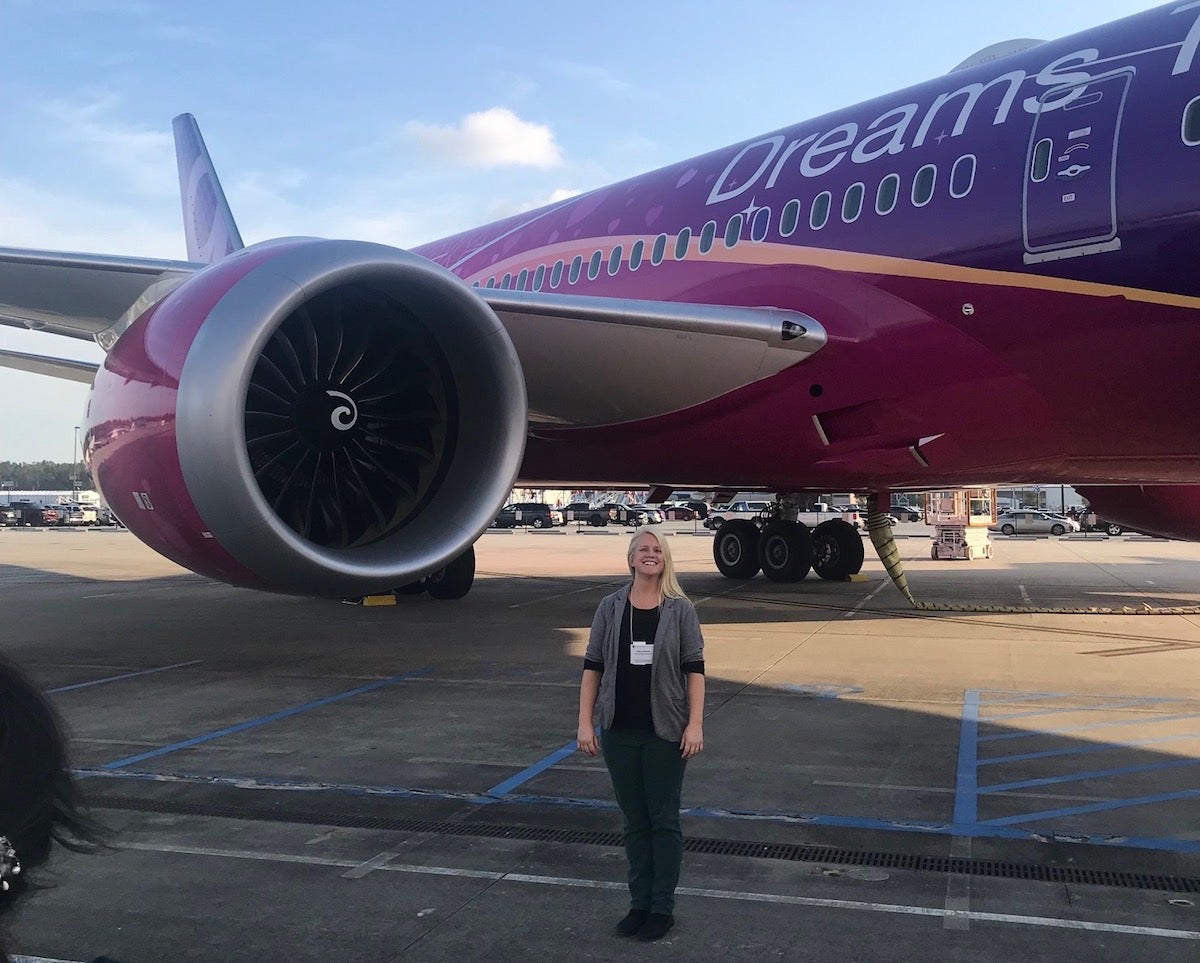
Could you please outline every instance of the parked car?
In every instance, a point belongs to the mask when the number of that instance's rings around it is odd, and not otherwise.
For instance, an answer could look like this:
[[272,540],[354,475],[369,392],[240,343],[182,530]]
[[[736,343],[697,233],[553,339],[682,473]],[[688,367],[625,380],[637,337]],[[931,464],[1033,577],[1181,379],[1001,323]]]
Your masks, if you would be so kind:
[[547,528],[563,523],[563,512],[552,509],[547,503],[526,503],[512,503],[503,507],[498,514],[492,527],[503,528],[522,526],[530,526],[538,529]]
[[1002,533],[1008,535],[1046,533],[1056,535],[1062,535],[1070,531],[1080,531],[1079,523],[1064,516],[1057,516],[1043,511],[1031,510],[1007,511],[1000,515],[995,523],[988,527],[990,531]]
[[593,527],[599,527],[606,526],[609,522],[608,511],[603,507],[594,507],[585,502],[576,502],[565,506],[563,510],[564,525],[572,522],[585,523]]
[[31,502],[25,501],[14,501],[7,505],[0,507],[0,521],[5,526],[33,526],[43,524],[42,507]]
[[695,520],[698,516],[696,510],[681,502],[664,502],[659,508],[666,520],[683,521],[688,521]]
[[602,507],[606,512],[610,522],[634,527],[647,524],[647,515],[633,506],[616,503],[605,503]]
[[53,506],[43,507],[41,511],[42,521],[40,522],[44,525],[54,525],[58,524],[60,513],[58,508]]
[[1080,523],[1083,531],[1092,532],[1100,532],[1112,536],[1117,536],[1134,531],[1122,524],[1105,519],[1089,512],[1085,513]]
[[739,500],[720,506],[714,506],[709,516],[704,522],[705,527],[716,530],[728,520],[739,519],[756,520],[768,510],[773,503],[769,501],[757,501]]
[[632,511],[640,513],[645,518],[640,524],[660,524],[666,520],[666,516],[662,510],[645,504],[638,504],[630,506]]
[[99,524],[99,512],[95,506],[75,503],[59,505],[58,525],[77,526],[95,525]]
[[906,505],[893,504],[890,508],[890,514],[894,516],[901,522],[915,522],[922,521],[924,517],[924,513],[921,509]]

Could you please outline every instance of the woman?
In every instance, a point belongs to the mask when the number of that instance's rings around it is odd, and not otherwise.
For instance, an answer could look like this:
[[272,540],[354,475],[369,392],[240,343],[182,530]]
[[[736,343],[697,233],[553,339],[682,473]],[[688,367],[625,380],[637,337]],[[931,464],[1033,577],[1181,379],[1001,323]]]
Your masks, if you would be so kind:
[[617,933],[647,941],[661,939],[673,926],[674,891],[678,882],[683,846],[680,818],[681,789],[686,761],[703,749],[702,723],[704,696],[703,639],[695,609],[676,581],[668,543],[649,525],[635,531],[626,556],[633,582],[602,600],[594,617],[584,663],[579,705],[578,746],[588,756],[602,751],[623,816],[631,909],[616,927]]

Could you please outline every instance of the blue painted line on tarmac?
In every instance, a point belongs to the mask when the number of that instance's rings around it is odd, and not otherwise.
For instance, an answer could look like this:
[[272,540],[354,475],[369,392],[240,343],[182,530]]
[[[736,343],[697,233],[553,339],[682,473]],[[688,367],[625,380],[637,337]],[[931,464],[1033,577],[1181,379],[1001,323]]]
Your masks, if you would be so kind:
[[1160,716],[1150,715],[1096,723],[1050,730],[1026,730],[1017,732],[979,736],[980,743],[1035,737],[1067,735],[1078,732],[1097,729],[1117,727],[1143,726],[1172,721],[1200,719],[1200,713],[1187,713],[1183,714]]
[[981,693],[977,690],[968,690],[964,696],[960,733],[959,755],[956,776],[954,818],[955,824],[974,824],[977,820],[977,798],[978,794],[977,769],[978,731]]
[[[959,823],[889,820],[779,811],[732,810],[693,807],[682,810],[685,816],[740,821],[764,821],[855,829],[1018,840],[1058,838],[1077,843],[1113,847],[1123,847],[1200,854],[1200,841],[1160,837],[1099,836],[1073,833],[1038,832],[985,822]],[[619,808],[613,800],[567,797],[512,794],[500,799],[477,793],[412,788],[319,783],[301,783],[252,777],[84,769],[75,771],[78,778],[130,779],[144,781],[199,783],[234,787],[241,789],[310,792],[323,791],[360,796],[385,796],[458,801],[481,805],[491,804],[549,806],[577,809],[615,811]]]
[[505,796],[514,789],[577,752],[578,745],[576,741],[572,740],[559,749],[549,754],[542,759],[506,780],[487,790],[487,795],[495,797]]
[[327,697],[228,727],[132,756],[104,764],[103,769],[115,770],[183,749],[206,743],[225,736],[241,732],[347,699],[352,697],[399,683],[430,672],[431,668],[423,668],[369,684],[332,696]]
[[1038,752],[989,757],[979,760],[977,765],[981,767],[1011,762],[1020,762],[1044,758],[1083,755],[1109,752],[1172,741],[1200,739],[1200,733],[1184,733],[1167,735],[1132,741],[1120,742],[1111,742],[1083,747],[1072,747]]
[[989,785],[978,790],[980,795],[1073,782],[1116,776],[1120,776],[1200,765],[1200,759],[1186,759],[1177,761],[1132,766],[1102,770],[1089,771],[1030,780]]
[[118,681],[159,673],[178,668],[200,664],[204,660],[192,660],[150,669],[132,672],[45,690],[47,694],[55,694]]
[[1200,788],[1154,795],[1103,802],[998,818],[983,821],[982,825],[995,826],[1020,824],[1059,817],[1093,813],[1200,797]]
[[1128,700],[1102,703],[1086,706],[1047,708],[1039,710],[990,716],[984,721],[990,723],[1017,718],[1051,715],[1069,713],[1086,713],[1161,704],[1165,699],[1145,698],[1144,699]]

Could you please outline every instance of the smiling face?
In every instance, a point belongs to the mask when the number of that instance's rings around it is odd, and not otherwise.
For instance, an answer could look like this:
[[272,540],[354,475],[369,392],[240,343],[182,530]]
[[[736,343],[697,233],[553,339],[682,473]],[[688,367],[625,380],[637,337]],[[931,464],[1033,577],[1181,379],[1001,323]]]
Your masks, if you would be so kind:
[[651,533],[645,533],[638,536],[632,541],[629,552],[628,559],[631,572],[635,577],[641,576],[657,579],[661,578],[664,568],[664,561],[663,550],[659,539]]

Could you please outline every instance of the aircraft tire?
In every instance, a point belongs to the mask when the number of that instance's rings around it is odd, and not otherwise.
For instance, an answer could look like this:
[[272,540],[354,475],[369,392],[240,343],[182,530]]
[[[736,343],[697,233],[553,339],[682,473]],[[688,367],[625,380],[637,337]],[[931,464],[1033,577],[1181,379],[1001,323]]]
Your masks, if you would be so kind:
[[829,580],[842,580],[860,571],[864,561],[865,555],[861,537],[853,526],[844,520],[839,519],[822,522],[812,532],[812,568],[821,578]]
[[758,546],[760,534],[753,522],[741,519],[734,519],[723,524],[714,536],[713,549],[714,560],[718,569],[725,577],[733,579],[751,579],[759,570]]
[[782,583],[798,582],[807,576],[811,568],[812,552],[812,538],[807,526],[800,522],[786,521],[771,521],[763,528],[758,544],[758,555],[759,565],[764,575],[772,581]]
[[472,586],[475,572],[475,555],[473,545],[442,569],[425,578],[425,586],[430,596],[437,599],[458,599],[466,595]]
[[426,581],[422,580],[404,585],[393,589],[393,594],[398,597],[401,596],[407,596],[420,595],[426,591]]

